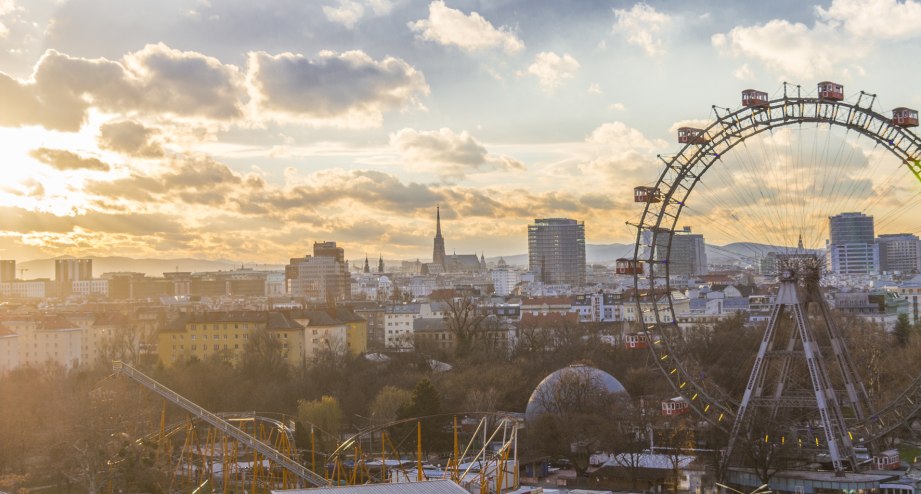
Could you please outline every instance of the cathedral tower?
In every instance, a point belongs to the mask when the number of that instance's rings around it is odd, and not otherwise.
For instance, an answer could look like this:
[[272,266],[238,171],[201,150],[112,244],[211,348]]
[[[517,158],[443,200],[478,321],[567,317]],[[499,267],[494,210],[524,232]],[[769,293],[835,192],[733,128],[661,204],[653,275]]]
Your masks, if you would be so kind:
[[440,221],[440,206],[436,206],[436,234],[434,238],[433,258],[433,264],[441,265],[444,269],[445,263],[445,250],[444,239],[442,235]]

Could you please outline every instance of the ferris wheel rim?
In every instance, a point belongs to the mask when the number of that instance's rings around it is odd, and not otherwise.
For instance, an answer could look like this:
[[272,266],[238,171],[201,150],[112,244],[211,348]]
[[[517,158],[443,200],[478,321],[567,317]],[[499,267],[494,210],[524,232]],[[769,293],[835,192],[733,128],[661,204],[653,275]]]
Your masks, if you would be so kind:
[[[921,181],[921,139],[910,130],[873,109],[875,98],[866,106],[861,106],[864,92],[856,103],[817,97],[782,97],[768,101],[762,106],[744,106],[736,110],[724,109],[723,116],[712,106],[717,119],[699,131],[704,140],[691,139],[670,159],[659,157],[665,164],[654,186],[660,201],[646,201],[638,224],[633,260],[634,296],[636,303],[636,319],[650,343],[648,347],[658,368],[667,378],[674,391],[687,400],[691,409],[711,424],[725,430],[724,420],[730,424],[734,420],[737,403],[726,391],[709,389],[695,378],[664,336],[656,339],[651,331],[678,326],[672,294],[668,258],[676,226],[687,199],[710,167],[721,159],[722,155],[748,140],[769,131],[797,124],[816,123],[852,130],[881,144]],[[856,426],[870,440],[889,432],[899,425],[882,423],[879,412]],[[921,409],[921,399],[916,407],[909,396],[914,388],[921,389],[921,373],[897,398],[882,406],[881,410],[898,414],[904,401],[912,402],[914,413]],[[656,260],[658,234],[668,232],[664,260]],[[650,304],[653,321],[645,322],[644,299]],[[648,294],[641,296],[641,281],[648,281]],[[648,244],[643,239],[645,232],[652,232]],[[636,266],[649,265],[648,275]],[[663,218],[669,218],[670,226],[663,228]],[[695,168],[706,160],[702,172]],[[641,255],[641,250],[648,250],[648,258]],[[916,398],[921,398],[921,391],[916,391]],[[656,293],[661,287],[662,295]],[[665,320],[663,313],[671,319]]]

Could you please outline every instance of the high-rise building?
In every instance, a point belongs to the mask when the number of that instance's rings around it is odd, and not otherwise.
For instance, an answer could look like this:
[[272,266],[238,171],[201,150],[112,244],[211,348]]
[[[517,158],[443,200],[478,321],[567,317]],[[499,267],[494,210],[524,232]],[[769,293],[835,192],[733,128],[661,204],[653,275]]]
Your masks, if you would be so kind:
[[879,252],[879,268],[881,272],[888,272],[899,271],[903,273],[921,273],[921,241],[915,234],[902,233],[900,234],[881,234],[876,240]]
[[0,260],[0,283],[9,282],[13,282],[16,278],[16,260]]
[[875,241],[873,217],[857,212],[846,212],[829,218],[829,225],[830,239],[828,245],[828,252],[831,262],[831,271],[837,274],[846,275],[858,275],[875,273],[879,271],[879,249]]
[[436,206],[436,234],[434,238],[433,255],[433,264],[440,265],[444,270],[445,264],[445,259],[446,255],[445,248],[444,239],[442,235],[440,220],[440,206]]
[[55,281],[66,284],[75,281],[82,281],[92,279],[92,259],[55,259]]
[[708,263],[703,234],[693,234],[690,227],[686,227],[672,235],[671,246],[668,257],[668,271],[670,275],[706,275],[708,271]]
[[529,264],[529,270],[538,275],[538,279],[545,283],[560,284],[581,285],[585,283],[585,236],[584,223],[572,219],[560,218],[535,219],[534,225],[528,225]]
[[292,258],[284,271],[289,295],[302,296],[311,300],[326,302],[332,304],[336,301],[349,298],[351,288],[350,277],[347,264],[344,260],[344,250],[336,246],[336,242],[316,242],[314,246],[314,252],[313,256],[308,255],[303,258]]

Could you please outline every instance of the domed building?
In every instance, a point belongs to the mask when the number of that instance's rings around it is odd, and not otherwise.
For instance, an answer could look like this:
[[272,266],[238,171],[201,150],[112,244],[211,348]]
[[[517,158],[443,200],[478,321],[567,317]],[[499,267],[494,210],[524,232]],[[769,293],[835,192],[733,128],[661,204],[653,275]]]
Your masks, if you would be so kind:
[[540,382],[529,398],[525,414],[527,422],[531,422],[547,412],[560,413],[562,408],[573,410],[578,410],[590,402],[598,403],[600,397],[614,401],[628,400],[629,396],[625,388],[615,377],[599,369],[581,364],[574,364],[551,373]]

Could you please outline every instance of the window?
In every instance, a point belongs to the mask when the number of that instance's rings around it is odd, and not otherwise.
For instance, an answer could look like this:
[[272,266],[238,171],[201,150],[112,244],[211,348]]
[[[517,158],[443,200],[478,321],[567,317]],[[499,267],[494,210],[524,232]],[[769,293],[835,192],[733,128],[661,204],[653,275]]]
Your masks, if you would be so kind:
[[220,349],[220,345],[219,344],[215,344],[214,346],[214,350],[216,351]]
[[197,349],[197,345],[193,345],[195,344],[191,345],[191,350],[193,350],[193,351]]

